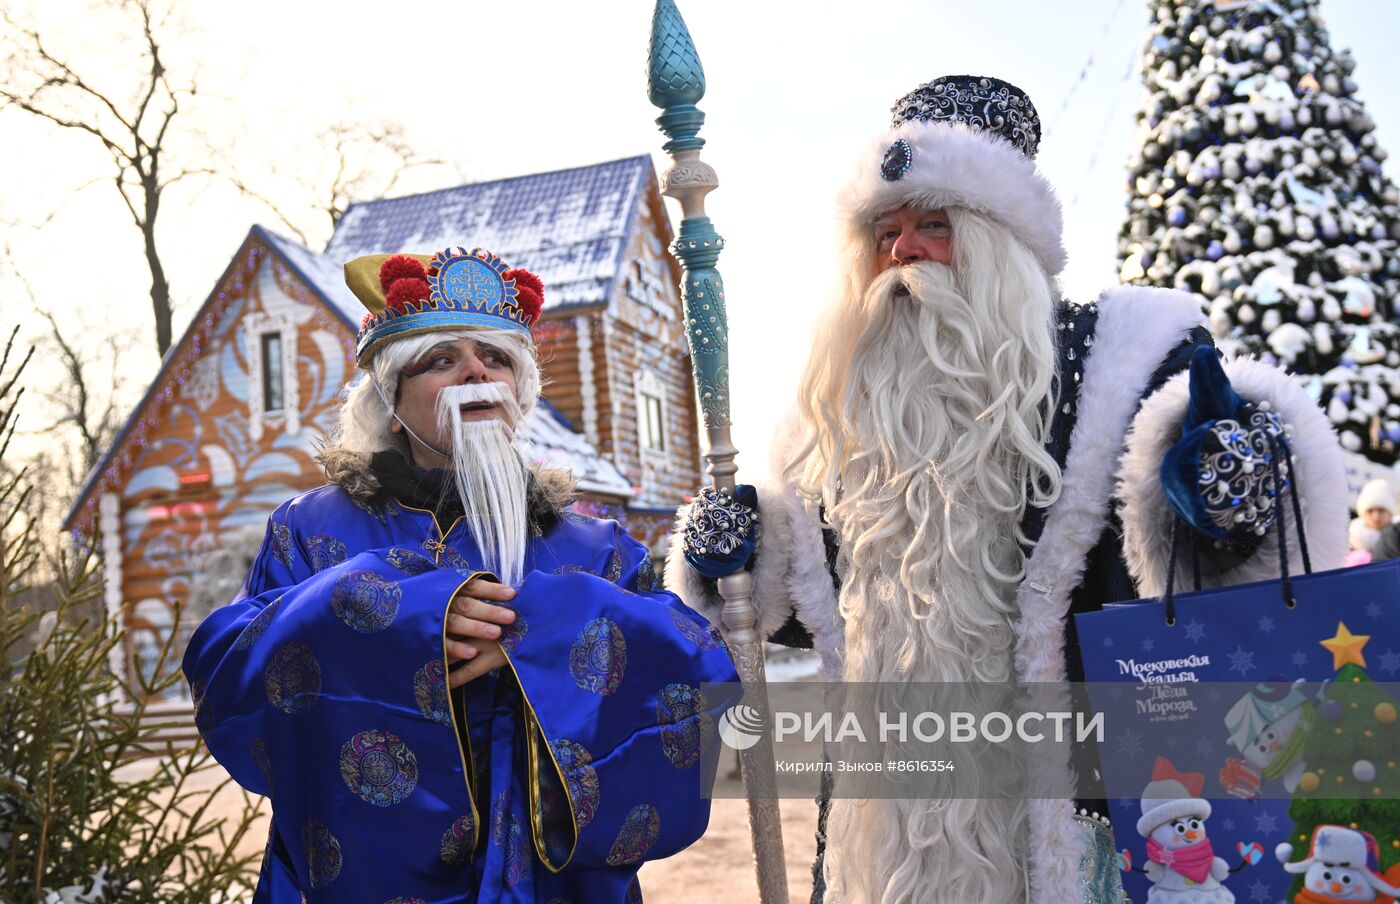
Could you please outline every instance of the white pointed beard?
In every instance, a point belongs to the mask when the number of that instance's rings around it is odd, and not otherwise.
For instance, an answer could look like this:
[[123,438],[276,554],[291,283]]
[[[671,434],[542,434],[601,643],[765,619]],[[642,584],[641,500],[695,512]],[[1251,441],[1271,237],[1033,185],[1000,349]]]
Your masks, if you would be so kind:
[[[482,556],[484,569],[496,575],[504,584],[515,585],[522,581],[528,535],[528,463],[513,439],[521,416],[517,400],[505,385],[488,383],[446,387],[439,393],[436,404],[440,435],[450,436],[449,465],[464,512],[465,522]],[[498,417],[482,420],[462,420],[461,406],[475,402],[493,402],[500,406]]]
[[[873,281],[864,298],[827,323],[825,362],[810,365],[801,402],[804,445],[794,461],[802,493],[821,502],[841,541],[841,612],[846,621],[845,679],[852,682],[1003,682],[1013,677],[1014,591],[1025,567],[1020,521],[1029,504],[1047,504],[1058,492],[1058,468],[1045,450],[1054,382],[1053,297],[1043,276],[1032,298],[998,283],[987,297],[968,298],[946,265],[921,264],[888,270]],[[1025,897],[1026,803],[1018,800],[858,800],[837,798],[829,814],[826,872],[832,899],[844,902],[941,902],[1005,904]],[[970,778],[978,763],[958,763],[959,786]]]

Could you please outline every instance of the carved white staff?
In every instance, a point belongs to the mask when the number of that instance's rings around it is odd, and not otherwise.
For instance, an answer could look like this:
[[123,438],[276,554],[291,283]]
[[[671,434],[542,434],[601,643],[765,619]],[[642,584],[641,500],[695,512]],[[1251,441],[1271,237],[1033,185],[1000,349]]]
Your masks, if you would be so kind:
[[[716,263],[724,242],[705,213],[703,198],[719,184],[715,170],[698,158],[705,141],[697,136],[705,116],[696,106],[705,91],[704,73],[691,37],[673,0],[656,0],[649,50],[648,85],[650,102],[663,110],[656,123],[669,139],[663,146],[674,162],[661,177],[661,192],[680,203],[682,214],[679,232],[670,249],[682,267],[682,297],[694,373],[708,442],[707,471],[717,492],[733,495],[736,449],[731,442],[727,334],[724,287]],[[756,614],[752,602],[752,576],[747,570],[717,579],[723,601],[722,627],[746,690],[745,699],[759,710],[763,727],[759,742],[741,753],[761,902],[765,904],[786,904],[788,898],[781,826],[767,704],[762,640],[755,630]]]

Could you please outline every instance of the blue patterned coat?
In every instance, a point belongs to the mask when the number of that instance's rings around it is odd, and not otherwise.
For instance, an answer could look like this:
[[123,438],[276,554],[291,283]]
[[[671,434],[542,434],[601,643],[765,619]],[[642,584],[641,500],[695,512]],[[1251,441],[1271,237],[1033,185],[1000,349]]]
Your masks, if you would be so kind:
[[703,749],[714,734],[714,717],[729,700],[707,700],[700,684],[738,680],[718,632],[658,585],[648,554],[615,523],[566,513],[527,549],[526,576],[511,604],[518,616],[501,638],[510,664],[448,694],[443,629],[449,600],[480,569],[478,552],[461,521],[441,530],[432,513],[390,502],[382,507],[355,501],[338,486],[325,486],[279,506],[238,599],[212,614],[195,632],[184,658],[200,732],[214,755],[244,788],[272,798],[272,829],[255,900],[274,902],[575,902],[639,902],[638,864],[678,852],[703,834],[709,815]]

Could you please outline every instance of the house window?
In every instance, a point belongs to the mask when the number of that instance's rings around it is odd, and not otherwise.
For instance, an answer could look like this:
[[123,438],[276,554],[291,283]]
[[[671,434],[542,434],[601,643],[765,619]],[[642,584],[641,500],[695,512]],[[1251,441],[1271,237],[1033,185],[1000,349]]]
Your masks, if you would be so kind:
[[282,337],[279,331],[265,333],[260,337],[263,399],[263,413],[281,411],[284,407],[284,380],[282,346]]
[[646,448],[664,452],[665,447],[662,401],[658,396],[644,392],[641,395],[642,420],[641,427],[641,436],[643,444]]

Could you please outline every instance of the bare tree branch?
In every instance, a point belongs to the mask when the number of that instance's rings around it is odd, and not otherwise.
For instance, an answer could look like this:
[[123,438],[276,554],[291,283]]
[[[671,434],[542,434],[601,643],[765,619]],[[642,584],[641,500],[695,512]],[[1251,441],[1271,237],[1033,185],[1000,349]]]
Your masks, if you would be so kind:
[[181,112],[181,95],[194,95],[193,82],[188,90],[173,87],[161,58],[162,48],[151,0],[128,0],[114,4],[121,10],[135,10],[142,36],[139,54],[144,70],[133,93],[138,99],[130,106],[118,102],[119,92],[100,89],[74,65],[51,50],[38,30],[18,24],[8,13],[0,14],[10,33],[9,43],[14,47],[5,75],[0,80],[0,107],[10,106],[61,127],[92,136],[109,152],[114,168],[110,178],[141,235],[151,279],[150,295],[158,350],[163,356],[173,342],[171,289],[156,243],[156,228],[163,191],[175,180],[161,180],[160,171],[170,153],[167,144],[171,126]]

